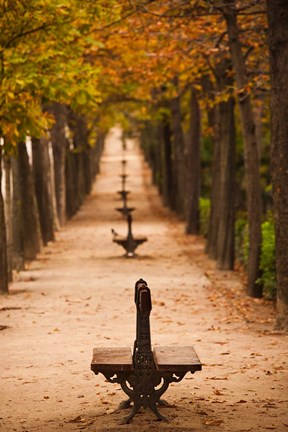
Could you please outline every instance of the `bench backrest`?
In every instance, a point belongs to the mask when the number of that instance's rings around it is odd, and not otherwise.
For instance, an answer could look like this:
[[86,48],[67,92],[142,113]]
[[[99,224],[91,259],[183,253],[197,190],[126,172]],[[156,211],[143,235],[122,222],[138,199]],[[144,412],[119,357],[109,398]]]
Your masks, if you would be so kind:
[[150,313],[152,309],[151,296],[150,290],[146,283],[142,278],[136,282],[135,287],[135,303],[137,312],[136,323],[136,339],[134,343],[133,360],[134,368],[137,364],[141,363],[142,365],[146,363],[151,363],[151,358],[153,358],[151,343],[150,322]]
[[[128,231],[127,238],[129,239],[133,239],[132,228],[132,218],[131,214],[128,214],[127,217]],[[140,280],[136,282],[135,287],[135,292],[136,290],[136,286],[139,285],[139,287],[142,283],[146,284],[146,288],[147,286],[146,282],[141,279]],[[136,302],[136,296],[135,298],[135,304]]]

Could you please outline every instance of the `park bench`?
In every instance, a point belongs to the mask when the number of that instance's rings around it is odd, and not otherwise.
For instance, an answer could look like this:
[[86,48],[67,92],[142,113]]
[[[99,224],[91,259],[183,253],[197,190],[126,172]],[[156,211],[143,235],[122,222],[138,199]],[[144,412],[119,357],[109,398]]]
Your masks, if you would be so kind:
[[132,216],[129,211],[129,215],[128,213],[127,218],[128,230],[127,237],[123,237],[119,235],[113,230],[112,229],[113,238],[113,242],[117,243],[118,244],[124,248],[126,252],[125,256],[129,258],[134,257],[135,257],[135,251],[138,246],[143,243],[147,241],[147,238],[143,236],[134,237],[132,233]]
[[127,195],[131,192],[126,190],[125,190],[121,190],[117,192],[121,197],[122,201],[124,199],[127,199]]
[[135,207],[129,207],[128,208],[127,201],[126,195],[123,195],[122,198],[123,203],[123,207],[118,207],[114,208],[119,212],[122,213],[123,216],[126,217],[133,211],[135,210]]
[[171,383],[180,382],[188,372],[195,373],[203,368],[193,346],[157,346],[152,349],[150,330],[150,314],[152,307],[150,290],[144,280],[140,279],[135,285],[136,323],[136,339],[134,343],[133,354],[130,347],[108,348],[94,348],[91,369],[95,374],[102,373],[110,383],[118,383],[129,399],[120,405],[120,408],[128,408],[132,405],[130,412],[120,423],[127,424],[142,407],[151,409],[159,420],[169,420],[159,412],[158,407],[167,404],[161,398]]
[[127,161],[124,159],[123,158],[121,162],[122,166],[122,174],[126,174],[126,169]]
[[130,177],[126,174],[122,174],[120,175],[121,179],[122,191],[125,191],[126,181],[127,177]]

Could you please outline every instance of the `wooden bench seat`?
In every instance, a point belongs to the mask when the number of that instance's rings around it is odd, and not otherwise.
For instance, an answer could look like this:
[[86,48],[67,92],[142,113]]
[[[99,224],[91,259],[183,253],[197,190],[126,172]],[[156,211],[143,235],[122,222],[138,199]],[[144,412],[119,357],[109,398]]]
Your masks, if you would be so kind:
[[158,372],[165,372],[167,371],[172,372],[191,372],[193,373],[202,369],[201,363],[193,347],[191,346],[166,346],[162,347],[160,346],[154,348],[153,352],[156,365]]
[[117,372],[122,371],[132,371],[133,369],[131,347],[120,347],[118,348],[93,348],[93,356],[91,364],[91,370],[96,374],[103,371],[113,371]]
[[[191,346],[166,346],[162,347],[160,346],[153,349],[154,358],[156,367],[159,372],[192,372],[200,371],[202,367],[201,363],[193,347]],[[93,356],[91,364],[91,370],[95,373],[106,371],[115,371],[115,373],[121,371],[133,371],[133,361],[132,352],[130,347],[120,347],[118,348],[94,348],[93,352]]]

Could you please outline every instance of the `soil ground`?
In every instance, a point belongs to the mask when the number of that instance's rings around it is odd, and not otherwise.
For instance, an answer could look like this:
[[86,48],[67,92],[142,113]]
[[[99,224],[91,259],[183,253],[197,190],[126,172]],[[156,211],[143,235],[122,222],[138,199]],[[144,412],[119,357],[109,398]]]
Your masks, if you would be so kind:
[[[48,245],[34,262],[17,275],[9,296],[0,297],[0,325],[8,327],[0,332],[1,387],[0,392],[0,432],[32,432],[77,431],[97,432],[134,431],[171,431],[175,432],[230,431],[244,432],[273,430],[283,432],[288,431],[288,372],[288,341],[286,335],[274,329],[275,312],[273,304],[262,300],[253,300],[245,295],[245,281],[241,274],[216,270],[215,265],[204,253],[204,239],[184,235],[184,224],[162,206],[156,190],[150,185],[150,173],[135,142],[130,139],[126,151],[129,197],[128,204],[137,208],[134,212],[133,233],[147,236],[148,241],[137,249],[138,255],[134,260],[123,257],[124,250],[112,241],[111,227],[124,236],[127,232],[126,221],[114,208],[121,205],[117,192],[121,187],[121,170],[122,148],[119,129],[113,129],[107,139],[99,174],[92,193],[78,213],[57,235],[57,241]],[[150,410],[142,410],[129,425],[118,425],[125,412],[116,409],[125,396],[118,385],[108,383],[102,375],[94,375],[90,370],[93,346],[132,346],[135,336],[134,283],[141,277],[147,281],[152,293],[151,333],[153,345],[194,345],[203,365],[203,371],[188,375],[180,383],[172,384],[164,395],[170,406],[160,410],[171,419],[169,423],[157,421]]]

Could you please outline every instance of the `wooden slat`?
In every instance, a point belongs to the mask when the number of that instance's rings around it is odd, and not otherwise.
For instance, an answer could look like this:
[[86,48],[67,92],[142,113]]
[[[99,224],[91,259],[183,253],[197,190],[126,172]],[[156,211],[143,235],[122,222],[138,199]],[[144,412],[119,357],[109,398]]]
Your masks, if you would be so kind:
[[201,363],[193,347],[191,346],[167,346],[161,347],[154,347],[154,355],[157,368],[160,371],[173,371],[177,372],[186,371],[192,371],[190,372],[201,371],[202,367]]
[[91,370],[97,373],[103,371],[128,371],[132,370],[132,353],[130,347],[122,347],[118,348],[94,348],[93,352],[93,356],[91,366]]

